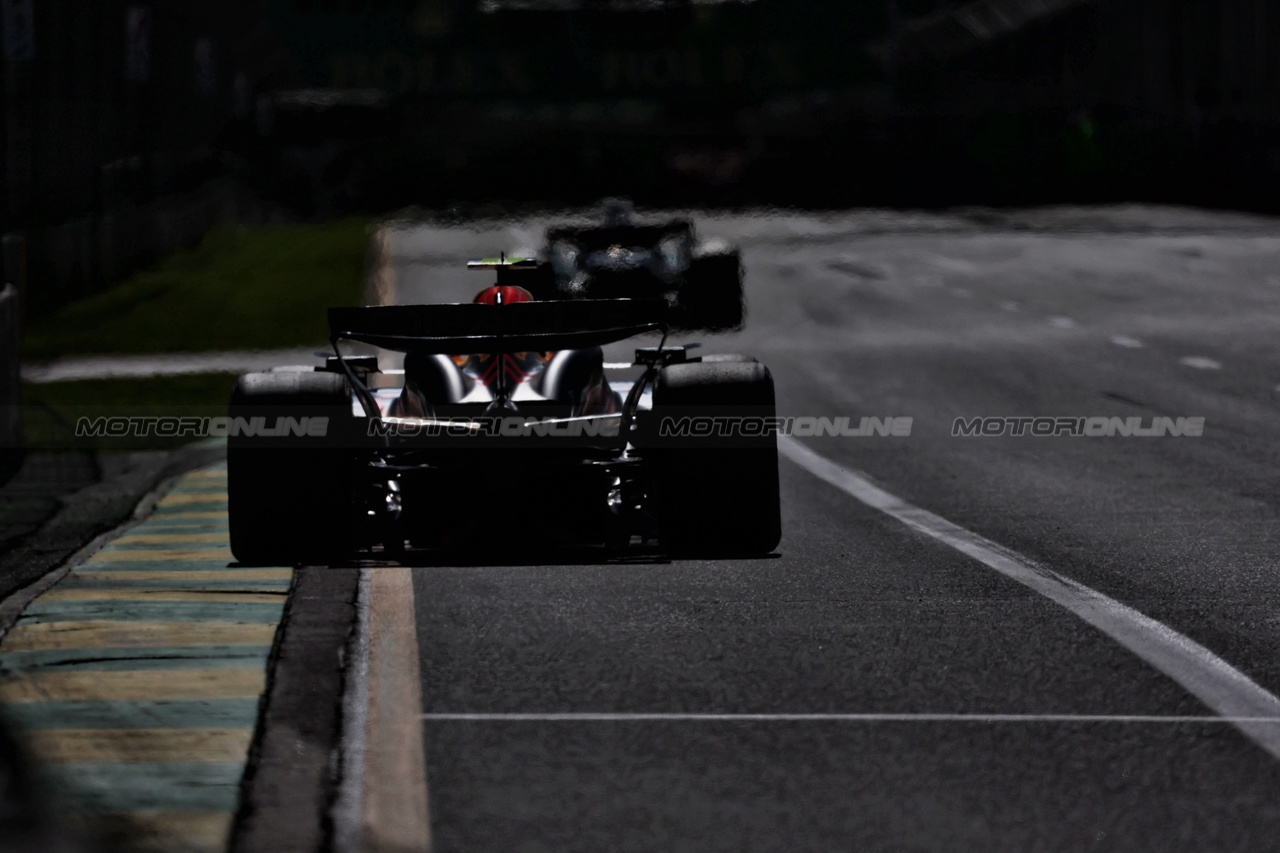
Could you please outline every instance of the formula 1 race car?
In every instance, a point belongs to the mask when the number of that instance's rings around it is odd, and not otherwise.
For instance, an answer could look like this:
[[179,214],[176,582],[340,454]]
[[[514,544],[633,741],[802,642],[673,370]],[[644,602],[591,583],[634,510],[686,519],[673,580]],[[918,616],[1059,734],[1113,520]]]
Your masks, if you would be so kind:
[[699,241],[690,220],[674,219],[654,224],[635,224],[628,202],[608,199],[604,224],[585,227],[560,226],[547,229],[542,272],[532,290],[541,299],[612,298],[664,298],[672,308],[668,320],[674,328],[720,331],[740,328],[746,318],[740,252],[722,241]]
[[[287,564],[365,559],[403,559],[418,549],[531,552],[585,546],[604,556],[643,550],[674,555],[758,555],[770,552],[781,539],[773,379],[764,365],[745,356],[697,356],[693,346],[666,346],[666,301],[659,299],[533,301],[523,287],[499,286],[483,290],[475,303],[332,308],[329,315],[332,343],[348,340],[406,353],[404,371],[380,370],[375,356],[336,354],[320,368],[281,368],[240,378],[231,396],[228,441],[230,539],[233,553],[244,564]],[[636,349],[633,364],[604,364],[601,346],[654,330],[664,333],[658,346]]]

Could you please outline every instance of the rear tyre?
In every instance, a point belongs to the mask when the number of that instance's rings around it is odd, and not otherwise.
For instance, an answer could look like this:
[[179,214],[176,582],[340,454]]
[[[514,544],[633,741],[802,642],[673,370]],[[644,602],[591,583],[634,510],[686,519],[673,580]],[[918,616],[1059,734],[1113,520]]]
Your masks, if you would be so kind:
[[710,364],[746,362],[754,363],[758,361],[753,357],[737,354],[709,354],[694,358],[698,361],[705,364]]
[[743,290],[743,276],[739,253],[733,251],[695,257],[685,276],[685,282],[678,292],[678,300],[671,323],[680,328],[725,331],[741,328],[745,318],[745,296]]
[[248,374],[240,378],[232,392],[229,413],[234,425],[236,417],[271,428],[290,419],[328,418],[325,437],[290,435],[274,437],[230,435],[228,439],[228,505],[231,551],[240,563],[286,565],[340,561],[350,549],[354,477],[352,445],[346,438],[352,423],[350,390],[344,375],[324,372],[275,372]]
[[[675,556],[756,556],[769,553],[780,543],[781,531],[776,438],[771,429],[757,430],[755,426],[772,423],[775,412],[773,382],[767,367],[753,360],[674,364],[659,371],[654,392],[653,413],[661,424],[661,418],[716,424],[711,435],[697,435],[697,427],[680,434],[657,435],[650,438],[654,489],[662,543]],[[718,435],[721,424],[737,424],[732,434]]]

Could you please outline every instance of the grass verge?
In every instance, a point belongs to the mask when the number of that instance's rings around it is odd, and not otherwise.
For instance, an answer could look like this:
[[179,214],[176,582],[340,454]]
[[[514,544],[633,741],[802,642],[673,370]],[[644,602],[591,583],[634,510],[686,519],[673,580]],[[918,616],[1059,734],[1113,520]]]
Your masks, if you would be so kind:
[[151,417],[204,418],[225,416],[231,390],[239,374],[216,373],[140,378],[74,381],[42,384],[24,384],[22,391],[25,445],[30,449],[151,449],[172,448],[201,439],[196,435],[163,436],[152,434],[117,437],[76,435],[76,425],[82,418]]
[[232,224],[212,230],[196,248],[181,252],[107,290],[72,303],[48,315],[34,319],[23,337],[23,359],[36,360],[83,354],[265,349],[317,345],[327,340],[327,307],[362,304],[368,239],[365,219],[347,219],[320,224],[275,224],[249,228]]

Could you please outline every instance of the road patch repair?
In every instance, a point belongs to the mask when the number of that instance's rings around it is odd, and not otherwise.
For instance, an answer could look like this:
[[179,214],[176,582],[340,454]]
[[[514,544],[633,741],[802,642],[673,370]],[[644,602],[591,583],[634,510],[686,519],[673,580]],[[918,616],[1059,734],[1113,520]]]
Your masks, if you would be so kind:
[[123,849],[225,850],[267,679],[267,664],[292,580],[290,568],[229,568],[225,463],[183,475],[156,505],[154,513],[69,570],[27,604],[11,630],[0,639],[0,711],[42,769],[61,812],[83,817],[86,826]]

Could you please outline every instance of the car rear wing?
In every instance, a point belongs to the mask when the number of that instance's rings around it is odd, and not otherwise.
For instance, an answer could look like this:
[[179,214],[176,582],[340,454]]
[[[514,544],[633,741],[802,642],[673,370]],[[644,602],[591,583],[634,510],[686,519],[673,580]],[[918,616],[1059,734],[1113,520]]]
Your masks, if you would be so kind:
[[538,259],[533,257],[508,257],[504,254],[497,258],[488,258],[470,259],[467,264],[469,270],[477,270],[496,269],[500,271],[515,270],[533,270],[538,268]]
[[648,331],[666,330],[667,301],[661,299],[603,299],[512,303],[507,305],[488,305],[472,303],[329,308],[329,321],[332,341],[353,340],[400,352],[455,355],[577,349],[608,344]]

